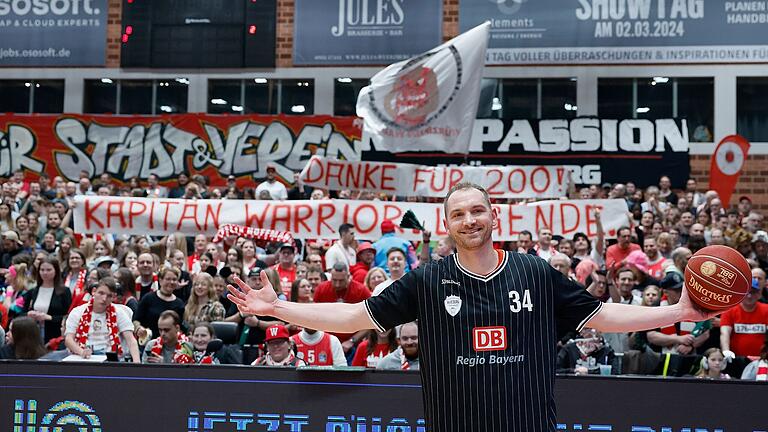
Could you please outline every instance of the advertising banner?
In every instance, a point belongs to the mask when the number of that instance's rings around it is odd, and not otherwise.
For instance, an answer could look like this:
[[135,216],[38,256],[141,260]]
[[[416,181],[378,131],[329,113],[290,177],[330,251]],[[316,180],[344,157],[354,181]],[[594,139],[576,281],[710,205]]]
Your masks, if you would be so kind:
[[464,31],[486,20],[491,20],[492,29],[487,54],[487,64],[583,64],[738,63],[765,62],[768,58],[768,34],[765,30],[768,19],[768,8],[764,1],[649,0],[579,0],[564,2],[559,0],[463,0],[459,4],[460,30]]
[[[377,239],[381,236],[380,223],[387,219],[399,223],[406,211],[410,209],[434,236],[444,236],[448,234],[443,224],[444,214],[443,204],[399,202],[341,200],[280,201],[236,200],[196,200],[77,196],[74,214],[75,232],[82,233],[118,232],[128,234],[165,235],[179,233],[191,236],[199,234],[215,235],[222,224],[233,224],[271,230],[291,232],[296,239],[338,239],[338,227],[343,223],[354,224],[358,238]],[[617,229],[628,224],[626,200],[563,200],[543,201],[526,205],[493,205],[499,217],[498,227],[494,233],[494,241],[515,240],[520,231],[526,230],[535,233],[542,227],[550,227],[552,233],[570,237],[577,232],[583,232],[592,237],[596,235],[595,210],[600,210],[602,223],[608,237],[615,237]],[[421,231],[397,228],[399,235],[408,240],[421,240]]]
[[431,49],[442,42],[442,0],[405,1],[401,0],[295,0],[293,65],[331,65],[335,64],[380,65],[403,60]]
[[[154,431],[221,432],[239,431],[252,432],[352,432],[426,432],[419,372],[387,371],[354,371],[231,366],[199,366],[59,363],[53,362],[0,363],[0,430],[34,432],[62,431],[117,432]],[[554,384],[558,431],[670,432],[685,431],[764,431],[768,416],[764,408],[765,383],[734,380],[713,380],[640,377],[558,376]],[[691,410],[685,409],[637,410],[637,401],[657,399],[660,394],[696,406],[710,406],[712,400],[718,400],[718,409]],[[573,395],[600,395],[600,401],[611,401],[610,409],[595,409],[595,398]],[[104,397],[106,388],[116,397]],[[130,395],[130,406],[124,399]],[[158,400],[164,401],[160,410]]]
[[464,163],[488,165],[517,164],[538,164],[564,166],[571,170],[571,180],[576,184],[624,183],[632,180],[639,188],[657,184],[661,175],[669,175],[675,188],[683,188],[690,172],[688,128],[685,120],[661,119],[657,120],[639,119],[615,120],[584,117],[568,120],[523,120],[477,119],[474,124],[469,154],[465,156],[435,152],[420,152],[416,151],[394,154],[383,151],[365,151],[362,158],[369,160],[435,165]]
[[460,182],[471,182],[483,186],[493,198],[559,198],[567,195],[569,171],[561,166],[458,166],[438,167],[411,164],[376,162],[356,162],[337,160],[314,156],[309,161],[300,176],[302,183],[311,187],[334,190],[372,191],[403,196],[415,196],[443,198],[454,185]]
[[0,4],[0,66],[104,66],[106,58],[106,32],[108,9],[107,0],[30,0],[18,1],[2,0]]

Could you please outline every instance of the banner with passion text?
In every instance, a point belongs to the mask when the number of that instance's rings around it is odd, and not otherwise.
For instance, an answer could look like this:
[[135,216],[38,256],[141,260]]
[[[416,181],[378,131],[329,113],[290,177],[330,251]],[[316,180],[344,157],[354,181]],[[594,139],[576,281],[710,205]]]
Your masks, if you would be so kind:
[[764,1],[678,0],[463,0],[459,2],[460,31],[464,31],[490,19],[492,28],[486,59],[487,64],[626,64],[737,63],[766,62],[768,58],[768,4]]
[[566,196],[568,191],[569,172],[564,166],[454,166],[436,167],[424,165],[362,161],[358,162],[330,159],[313,155],[299,177],[305,186],[334,190],[372,191],[403,196],[444,197],[452,186],[460,182],[470,182],[483,186],[493,198],[557,198]]
[[[77,196],[74,214],[75,231],[79,233],[115,232],[138,235],[166,235],[170,233],[215,235],[219,227],[225,224],[235,224],[250,227],[290,232],[296,238],[338,238],[338,226],[346,222],[355,226],[358,237],[365,239],[380,238],[380,223],[386,219],[399,222],[406,210],[412,210],[425,227],[437,236],[448,235],[443,225],[444,213],[442,204],[372,201],[334,200],[290,201],[156,199],[90,196]],[[515,239],[522,230],[537,232],[540,227],[547,226],[556,234],[570,237],[577,232],[583,232],[590,236],[596,235],[595,210],[600,210],[605,234],[614,238],[618,228],[627,224],[627,206],[625,200],[552,200],[526,205],[494,205],[499,217],[498,227],[493,238],[500,241]],[[398,229],[399,235],[410,240],[421,240],[421,231]]]

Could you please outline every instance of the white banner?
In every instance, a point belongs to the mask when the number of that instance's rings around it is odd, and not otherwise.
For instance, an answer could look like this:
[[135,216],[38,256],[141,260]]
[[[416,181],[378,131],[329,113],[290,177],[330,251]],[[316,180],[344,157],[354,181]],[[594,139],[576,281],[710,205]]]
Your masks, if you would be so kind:
[[313,155],[299,176],[305,185],[313,187],[334,190],[348,189],[381,192],[402,196],[444,197],[452,186],[460,182],[471,182],[483,186],[492,198],[559,198],[567,195],[569,178],[569,170],[562,166],[484,166],[480,167],[462,166],[436,167],[412,164],[366,161],[358,162],[330,159]]
[[[337,228],[343,223],[352,223],[356,228],[358,238],[375,240],[381,236],[379,225],[386,218],[398,222],[409,208],[433,235],[438,237],[447,235],[443,222],[443,204],[339,200],[288,201],[156,199],[90,196],[77,196],[74,214],[76,233],[99,233],[165,235],[178,232],[190,236],[198,234],[215,235],[221,225],[234,224],[257,228],[291,232],[295,238],[338,238]],[[591,237],[596,235],[595,209],[601,209],[603,226],[608,237],[614,237],[618,228],[628,224],[625,200],[552,200],[526,205],[493,205],[499,214],[500,222],[493,239],[499,241],[516,239],[520,231],[527,230],[535,234],[540,227],[547,226],[555,233],[571,238],[575,232],[583,232]],[[409,240],[421,240],[421,232],[398,229],[399,235]]]
[[468,153],[469,141],[478,105],[490,23],[486,22],[427,52],[411,59],[390,65],[371,79],[371,84],[360,91],[357,103],[357,115],[364,119],[364,135],[370,135],[377,147],[391,152],[416,151],[440,151],[448,153]]

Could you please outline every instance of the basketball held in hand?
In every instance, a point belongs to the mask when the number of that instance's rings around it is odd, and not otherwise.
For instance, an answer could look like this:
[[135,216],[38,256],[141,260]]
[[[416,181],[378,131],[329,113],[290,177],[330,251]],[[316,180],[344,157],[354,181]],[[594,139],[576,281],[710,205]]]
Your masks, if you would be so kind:
[[703,309],[713,311],[725,310],[741,303],[751,286],[751,269],[745,258],[735,250],[726,246],[714,245],[703,248],[691,257],[685,269],[685,286],[691,299]]

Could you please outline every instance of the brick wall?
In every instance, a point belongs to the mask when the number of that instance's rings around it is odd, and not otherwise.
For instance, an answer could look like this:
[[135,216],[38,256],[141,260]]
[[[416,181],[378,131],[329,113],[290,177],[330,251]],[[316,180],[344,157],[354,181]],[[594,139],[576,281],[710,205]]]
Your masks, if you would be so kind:
[[108,0],[107,42],[106,68],[119,68],[120,64],[120,56],[122,31],[121,20],[122,0]]
[[[756,208],[768,213],[768,155],[753,155],[748,158],[745,169],[732,199],[734,202],[741,194],[750,195]],[[279,68],[292,67],[294,12],[295,0],[278,0],[276,62]],[[120,63],[121,27],[120,21],[121,13],[121,0],[109,0],[109,9],[107,35],[107,68],[118,68]],[[459,0],[443,0],[443,39],[447,41],[459,34]],[[709,183],[709,173],[710,156],[691,156],[691,174],[698,182],[701,188],[707,188]]]
[[[754,207],[764,213],[768,213],[768,155],[750,155],[747,160],[741,176],[731,200],[731,204],[735,205],[740,195],[747,195],[752,198]],[[711,156],[707,155],[691,156],[691,176],[696,179],[701,189],[706,189],[709,185],[709,173]]]

